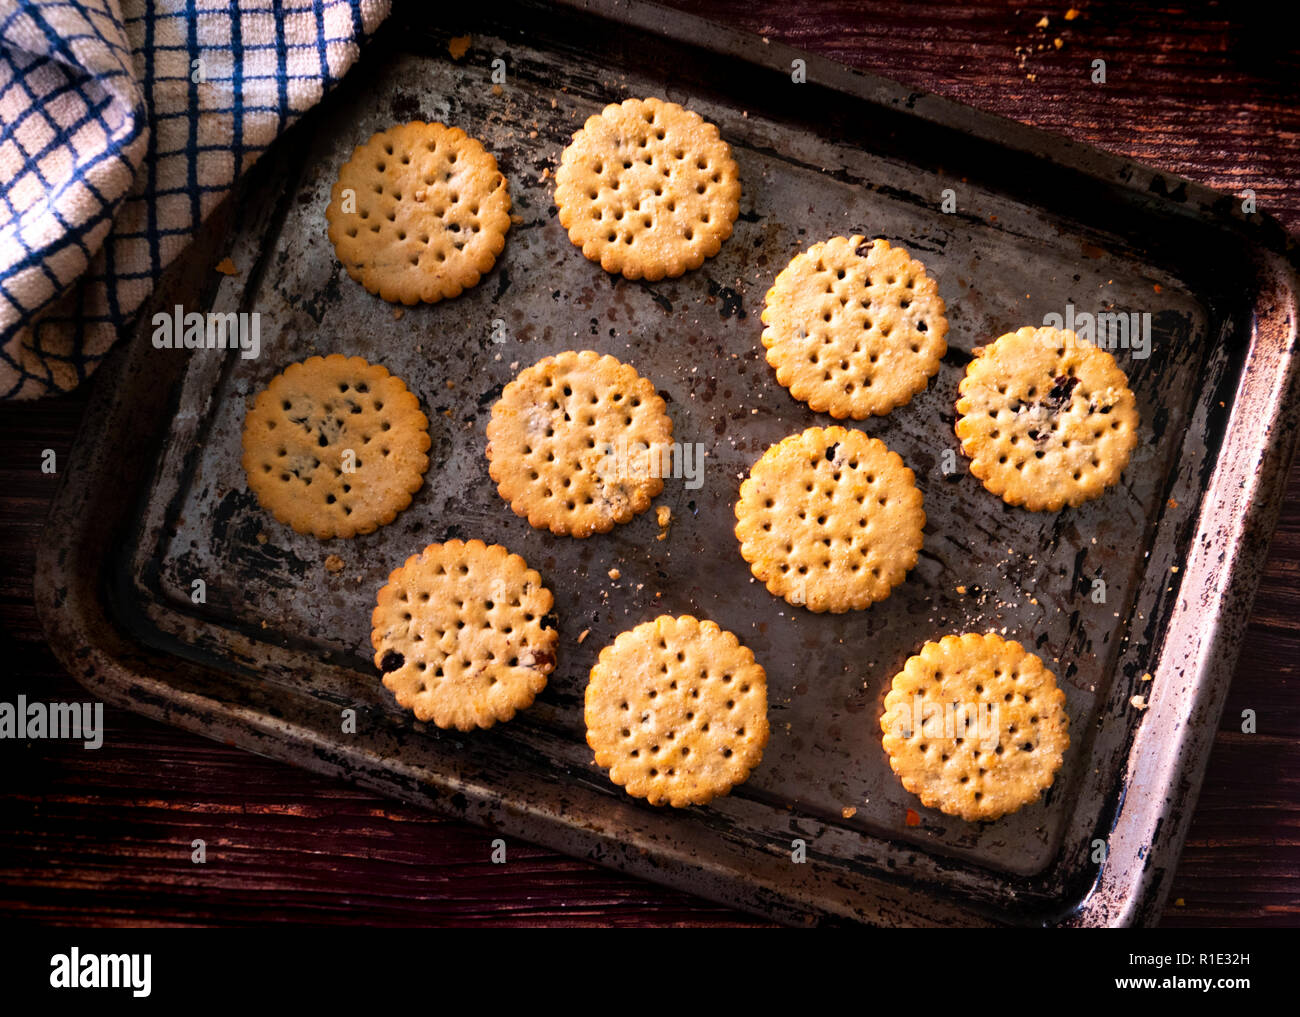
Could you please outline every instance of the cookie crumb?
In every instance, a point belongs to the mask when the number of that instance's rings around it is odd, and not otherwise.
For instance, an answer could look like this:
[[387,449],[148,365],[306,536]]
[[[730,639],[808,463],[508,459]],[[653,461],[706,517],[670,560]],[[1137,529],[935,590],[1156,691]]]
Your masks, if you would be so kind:
[[459,61],[466,53],[471,46],[472,36],[466,35],[451,38],[448,43],[448,51],[453,60]]
[[1043,16],[1036,24],[1036,28],[1044,29],[1049,26],[1049,20],[1047,16]]
[[1075,20],[1079,15],[1080,12],[1074,8],[1069,8],[1064,15],[1064,20],[1069,21]]
[[856,815],[857,809],[854,807],[849,806],[843,808],[841,813],[843,818],[847,820],[852,818]]
[[256,536],[256,540],[259,545],[264,545],[268,542],[269,538],[265,532],[259,532]]
[[656,521],[661,531],[657,536],[658,542],[667,539],[673,518],[671,510],[668,506],[661,505],[656,507]]
[[591,629],[587,628],[581,632],[577,638],[577,642],[579,645],[583,643],[589,634]]
[[1140,711],[1148,708],[1148,704],[1145,696],[1138,694],[1140,695],[1134,695],[1130,700],[1130,704],[1136,709]]
[[404,308],[398,307],[393,309],[392,315],[394,320],[401,320],[403,317],[405,312]]
[[343,559],[335,554],[329,554],[324,561],[324,566],[327,571],[334,574],[341,572],[345,566]]
[[215,267],[215,271],[227,276],[234,276],[239,275],[239,270],[231,258],[227,257],[218,263]]
[[609,579],[616,581],[621,578],[621,571],[617,568],[611,568],[608,572]]
[[906,811],[905,822],[908,827],[913,827],[919,826],[921,821],[919,814],[912,809],[908,808]]

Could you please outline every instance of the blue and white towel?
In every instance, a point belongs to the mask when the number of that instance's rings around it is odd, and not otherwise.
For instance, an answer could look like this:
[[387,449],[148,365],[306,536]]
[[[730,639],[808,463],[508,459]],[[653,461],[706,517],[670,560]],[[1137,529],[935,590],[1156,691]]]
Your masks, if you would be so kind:
[[280,133],[320,99],[356,60],[361,43],[389,13],[390,0],[0,0],[0,398],[28,398],[73,388],[89,375],[140,310],[164,268],[185,249],[203,220]]

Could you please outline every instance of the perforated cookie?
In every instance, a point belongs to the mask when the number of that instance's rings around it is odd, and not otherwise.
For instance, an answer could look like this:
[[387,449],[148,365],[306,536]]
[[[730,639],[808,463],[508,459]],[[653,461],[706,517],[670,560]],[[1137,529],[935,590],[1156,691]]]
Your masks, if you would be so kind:
[[244,468],[249,486],[265,509],[298,532],[324,539],[369,533],[393,520],[419,489],[428,466],[428,422],[415,395],[384,367],[336,354],[324,358],[317,356],[289,366],[259,393],[245,417],[242,440]]
[[813,427],[768,448],[742,484],[736,508],[736,535],[753,574],[775,595],[816,612],[840,613],[865,607],[888,596],[917,561],[925,519],[920,491],[916,488],[912,471],[882,442],[856,430],[836,426],[824,428]]
[[522,372],[504,388],[487,427],[489,472],[502,498],[534,527],[577,537],[606,532],[647,509],[663,488],[664,465],[671,460],[672,423],[653,384],[611,356],[572,351],[545,358]]
[[591,673],[585,697],[586,740],[595,753],[596,764],[609,770],[610,779],[635,797],[676,807],[706,803],[744,781],[760,761],[769,735],[765,671],[736,637],[713,623],[688,616],[662,616],[619,635],[611,645],[603,649]]
[[885,699],[881,725],[885,750],[905,789],[919,796],[924,805],[967,820],[993,820],[1034,801],[1052,784],[1069,743],[1065,696],[1040,658],[996,634],[964,634],[926,643],[895,678]]
[[959,387],[956,430],[973,474],[1006,502],[1033,510],[1057,511],[1066,505],[1075,506],[1093,498],[1118,480],[1136,443],[1139,420],[1135,397],[1113,356],[1064,329],[1025,327],[977,350]]
[[608,272],[652,280],[680,275],[714,255],[731,232],[739,211],[740,186],[736,165],[716,126],[676,104],[651,98],[608,105],[600,114],[589,118],[563,153],[556,175],[556,199],[560,222],[585,255]]
[[489,271],[503,248],[510,221],[511,201],[507,183],[492,155],[461,129],[416,121],[376,133],[342,166],[326,212],[330,239],[347,273],[383,299],[406,304],[431,303],[458,295]]
[[456,540],[430,545],[393,572],[379,593],[372,617],[374,660],[386,688],[393,692],[399,705],[412,711],[418,720],[464,731],[489,727],[528,707],[543,688],[556,663],[557,629],[546,620],[554,601],[551,593],[519,556],[498,545]]
[[827,240],[796,256],[778,276],[766,296],[762,340],[779,383],[815,411],[856,419],[883,414],[911,400],[938,370],[946,349],[947,319],[938,288],[921,263],[882,239],[871,241],[856,235]]

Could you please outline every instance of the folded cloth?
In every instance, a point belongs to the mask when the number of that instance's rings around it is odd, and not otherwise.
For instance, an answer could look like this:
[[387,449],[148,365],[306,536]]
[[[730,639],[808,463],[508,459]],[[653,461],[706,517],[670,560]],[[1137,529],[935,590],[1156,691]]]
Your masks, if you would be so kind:
[[186,248],[202,221],[280,133],[319,100],[356,60],[360,44],[389,13],[390,0],[0,0],[0,398],[28,398],[73,388],[88,376],[141,309],[163,269]]

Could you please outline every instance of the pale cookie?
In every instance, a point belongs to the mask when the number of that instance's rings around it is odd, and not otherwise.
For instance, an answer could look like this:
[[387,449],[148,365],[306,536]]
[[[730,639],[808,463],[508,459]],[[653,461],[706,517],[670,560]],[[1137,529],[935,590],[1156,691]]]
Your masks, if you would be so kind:
[[631,367],[607,355],[569,351],[542,360],[523,371],[505,387],[487,426],[489,473],[513,511],[537,528],[577,537],[606,532],[647,509],[663,488],[664,465],[671,457],[672,422],[654,386]]
[[885,699],[881,723],[885,751],[904,788],[919,796],[924,805],[967,820],[993,820],[1034,801],[1052,784],[1069,743],[1065,696],[1040,658],[996,634],[965,634],[927,643],[905,663]]
[[922,264],[881,238],[871,241],[857,235],[826,240],[797,255],[778,276],[766,296],[762,340],[779,383],[789,389],[792,397],[836,418],[860,419],[885,413],[910,401],[938,370],[947,348],[945,304]]
[[1135,397],[1113,356],[1064,329],[1025,327],[977,350],[959,387],[956,430],[973,474],[1005,502],[1035,510],[1054,511],[1088,501],[1119,480],[1136,443],[1139,420]]
[[383,366],[370,364],[361,358],[335,354],[291,364],[257,396],[244,419],[242,464],[250,487],[263,507],[296,531],[323,539],[369,533],[392,521],[422,485],[430,443],[427,420],[415,395]]
[[510,221],[511,201],[507,184],[493,155],[459,128],[417,121],[393,127],[370,137],[341,169],[326,212],[330,239],[347,274],[383,299],[405,304],[432,303],[458,295],[489,271],[503,248]]
[[857,429],[814,427],[785,439],[766,450],[740,488],[735,532],[753,575],[765,583],[771,593],[816,612],[840,613],[865,607],[887,597],[917,561],[926,517],[912,471],[882,443]]
[[554,600],[537,572],[528,568],[522,558],[499,545],[488,546],[478,540],[431,544],[392,573],[379,593],[372,617],[374,660],[386,688],[421,721],[466,731],[507,720],[532,703],[555,666],[558,631],[546,621]]
[[595,763],[609,771],[610,780],[633,796],[676,807],[706,803],[744,781],[760,761],[769,735],[765,671],[732,633],[690,616],[662,616],[622,633],[602,651],[591,672],[584,702],[588,744],[595,752]]
[[555,197],[560,222],[586,257],[611,273],[622,273],[626,278],[651,280],[681,275],[715,254],[731,233],[739,211],[740,186],[736,164],[715,126],[679,105],[652,98],[613,104],[589,118],[564,151],[556,175]]

